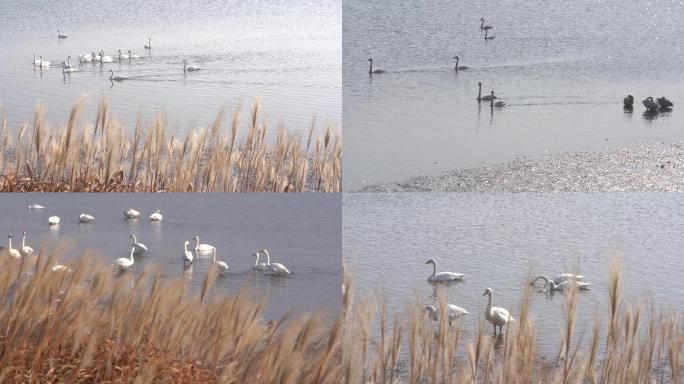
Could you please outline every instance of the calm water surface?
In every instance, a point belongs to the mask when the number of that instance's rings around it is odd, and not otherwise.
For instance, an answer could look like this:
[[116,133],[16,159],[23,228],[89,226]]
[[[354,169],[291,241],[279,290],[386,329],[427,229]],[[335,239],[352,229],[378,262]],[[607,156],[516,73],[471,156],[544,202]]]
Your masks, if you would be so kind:
[[[0,197],[1,206],[0,229],[5,246],[7,234],[13,233],[20,243],[22,230],[28,232],[28,243],[35,249],[55,241],[67,241],[72,249],[64,258],[78,257],[87,249],[94,249],[105,258],[113,260],[120,257],[128,257],[130,250],[129,234],[134,233],[150,250],[149,254],[136,258],[131,273],[139,273],[148,264],[163,265],[164,277],[177,278],[185,275],[194,289],[199,290],[211,262],[211,257],[202,257],[194,262],[191,270],[184,271],[182,258],[184,240],[191,240],[196,233],[202,242],[214,245],[217,249],[217,258],[228,263],[230,270],[217,280],[215,292],[235,293],[246,284],[253,287],[258,297],[267,297],[268,303],[265,315],[274,319],[291,310],[296,313],[324,308],[333,313],[339,310],[341,277],[341,207],[339,195],[315,194],[283,195],[275,194],[9,194]],[[252,269],[255,260],[250,254],[266,247],[275,262],[281,262],[294,273],[290,278],[271,278],[255,273]],[[130,207],[141,210],[141,219],[125,220],[122,212]],[[164,217],[162,223],[150,223],[147,216],[159,208]],[[89,224],[79,224],[78,215],[83,212],[93,215],[97,221]],[[47,218],[56,214],[62,220],[58,228],[48,227]],[[35,202],[46,206],[45,210],[30,210],[26,207]]]
[[[438,174],[448,169],[465,168],[510,161],[520,156],[541,156],[547,153],[603,150],[606,146],[623,146],[653,140],[681,140],[684,114],[680,107],[684,101],[684,47],[679,40],[684,33],[684,4],[681,0],[596,2],[592,1],[561,2],[553,5],[543,1],[483,2],[417,1],[395,2],[349,0],[343,3],[343,100],[345,135],[345,189],[357,189],[365,185],[404,180],[412,176]],[[675,102],[674,112],[645,117],[641,99],[663,95]],[[482,82],[484,92],[494,90],[508,105],[492,114],[488,103],[477,104],[478,82]],[[481,16],[494,27],[495,40],[485,42],[479,28]],[[623,113],[622,100],[628,93],[636,97],[634,113]],[[368,57],[373,57],[375,68],[385,69],[388,73],[368,77]],[[460,65],[470,66],[470,70],[454,72],[455,54],[460,56]]]
[[[388,299],[390,313],[398,312],[418,296],[422,304],[434,303],[433,288],[426,280],[432,272],[431,266],[423,264],[432,257],[437,260],[438,270],[467,273],[465,282],[452,285],[447,288],[449,302],[463,307],[472,312],[464,318],[463,329],[469,336],[473,334],[487,304],[483,293],[486,286],[494,289],[494,305],[518,311],[525,281],[530,270],[549,275],[555,275],[579,265],[579,270],[592,285],[592,290],[580,293],[577,316],[578,332],[584,334],[584,342],[588,343],[595,313],[605,319],[608,299],[607,276],[609,261],[613,255],[622,255],[623,297],[626,303],[636,304],[640,299],[648,299],[658,311],[684,306],[681,255],[684,248],[684,194],[465,194],[345,194],[343,201],[343,253],[345,262],[351,264],[357,292],[378,291]],[[550,298],[539,292],[533,300],[532,311],[537,327],[540,353],[549,356],[557,353],[564,316],[564,296],[558,293]]]
[[[0,71],[0,109],[6,111],[12,125],[31,118],[34,107],[38,101],[46,104],[50,120],[61,123],[67,119],[69,107],[84,93],[90,95],[89,111],[93,111],[103,95],[111,101],[113,112],[131,126],[138,112],[149,118],[159,111],[167,113],[169,124],[181,131],[211,122],[222,105],[233,107],[242,102],[245,106],[244,116],[256,97],[261,98],[265,118],[273,125],[283,121],[290,130],[307,130],[315,114],[320,125],[330,121],[339,127],[341,108],[341,5],[335,0],[282,0],[256,3],[252,2],[203,0],[189,2],[175,1],[153,2],[138,0],[110,2],[99,0],[86,2],[70,0],[37,4],[25,1],[0,0],[0,50],[4,58]],[[78,68],[79,72],[64,77],[59,64],[70,55],[74,64],[77,56],[101,50],[115,59],[114,63],[100,65],[87,64]],[[35,71],[31,63],[35,52],[54,65],[43,71]],[[118,49],[141,55],[142,59],[118,62]],[[129,76],[131,80],[112,84],[108,81],[110,68],[118,75]],[[183,73],[183,58],[191,65],[203,67],[202,71]],[[68,39],[57,39],[57,29],[68,35]],[[153,49],[143,50],[149,35]]]

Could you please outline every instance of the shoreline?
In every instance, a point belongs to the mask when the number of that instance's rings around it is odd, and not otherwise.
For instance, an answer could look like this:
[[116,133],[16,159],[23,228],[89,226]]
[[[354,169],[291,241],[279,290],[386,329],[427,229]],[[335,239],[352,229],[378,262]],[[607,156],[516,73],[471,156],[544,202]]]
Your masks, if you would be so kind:
[[600,152],[571,152],[552,154],[543,157],[517,158],[511,162],[472,168],[465,168],[448,171],[438,176],[415,176],[405,181],[371,185],[354,192],[376,193],[383,192],[544,192],[677,192],[684,191],[684,141],[674,143],[656,142],[643,143],[632,147],[610,148]]

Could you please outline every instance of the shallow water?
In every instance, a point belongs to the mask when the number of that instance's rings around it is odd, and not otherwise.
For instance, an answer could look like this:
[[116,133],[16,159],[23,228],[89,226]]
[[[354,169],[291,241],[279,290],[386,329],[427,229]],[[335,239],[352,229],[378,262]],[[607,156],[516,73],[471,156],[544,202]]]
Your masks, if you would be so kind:
[[[684,202],[683,194],[632,193],[626,194],[440,194],[345,194],[343,201],[343,258],[350,265],[357,293],[381,292],[387,300],[389,314],[398,312],[417,297],[424,306],[435,301],[433,287],[425,280],[432,272],[431,266],[423,264],[430,258],[436,258],[438,270],[466,273],[465,281],[447,287],[449,302],[471,311],[462,321],[467,338],[473,335],[486,307],[485,288],[490,286],[494,292],[494,304],[517,312],[529,271],[553,276],[578,266],[586,281],[592,283],[591,291],[579,293],[576,333],[584,336],[583,344],[588,344],[594,316],[598,314],[605,324],[608,298],[607,279],[609,261],[614,254],[621,256],[623,301],[634,305],[644,298],[658,311],[677,308],[684,305],[681,257],[684,246],[684,217],[681,213]],[[534,298],[531,309],[538,330],[537,339],[540,355],[549,357],[557,353],[564,316],[564,296],[558,293],[550,298],[539,292]]]
[[[24,120],[31,120],[34,107],[38,101],[45,103],[50,121],[64,123],[73,104],[83,93],[91,96],[88,111],[93,111],[102,96],[110,99],[113,113],[130,125],[134,124],[138,112],[151,119],[157,112],[166,112],[170,125],[181,131],[211,122],[223,105],[234,107],[243,102],[245,119],[255,98],[260,97],[265,118],[273,127],[282,120],[290,130],[307,130],[315,114],[320,125],[329,122],[339,125],[341,117],[341,71],[340,66],[341,12],[339,2],[326,0],[283,0],[258,4],[233,1],[200,0],[191,2],[169,1],[163,3],[129,0],[112,3],[100,0],[85,2],[71,0],[37,5],[32,2],[0,1],[0,50],[4,56],[0,71],[0,109],[6,111],[13,126]],[[77,56],[102,49],[116,61],[102,65],[84,64],[77,73],[63,76],[60,64],[70,54],[72,64],[77,63]],[[31,65],[34,52],[54,65],[40,72]],[[118,49],[141,55],[142,59],[118,62]],[[118,75],[129,76],[131,80],[112,84],[109,80],[110,68]],[[203,70],[183,74],[183,59]],[[57,29],[68,35],[67,39],[57,39]],[[143,49],[149,36],[152,44],[150,52]]]
[[[401,181],[414,176],[438,174],[446,170],[506,162],[521,156],[540,156],[546,153],[600,151],[607,146],[628,146],[646,141],[680,139],[684,116],[681,106],[684,101],[684,46],[677,40],[684,32],[684,4],[680,0],[599,2],[585,1],[550,4],[540,1],[488,2],[393,2],[351,0],[343,3],[343,102],[346,149],[344,163],[346,189],[359,189],[365,185]],[[641,101],[649,95],[655,97],[665,95],[675,102],[673,112],[646,116]],[[491,112],[489,103],[477,104],[478,82],[482,82],[484,93],[492,90],[508,104]],[[479,25],[481,16],[493,27],[494,40],[485,42]],[[622,100],[628,93],[636,97],[633,113],[623,112]],[[368,77],[368,57],[373,57],[375,68],[385,69],[388,73]],[[454,72],[454,55],[460,55],[460,65],[470,66],[469,70]]]
[[[151,264],[163,266],[163,278],[186,277],[196,293],[199,289],[211,263],[211,256],[201,257],[193,262],[192,270],[184,270],[182,257],[184,240],[190,240],[197,234],[202,242],[214,245],[217,249],[217,258],[228,263],[230,270],[217,279],[214,292],[235,293],[246,284],[253,288],[257,298],[268,298],[265,316],[276,319],[289,311],[296,313],[323,309],[336,314],[341,305],[340,290],[341,282],[340,195],[324,194],[98,194],[31,194],[0,195],[1,212],[0,231],[5,246],[7,234],[15,233],[14,247],[20,245],[22,230],[28,233],[28,243],[37,251],[42,244],[48,246],[55,241],[64,241],[72,246],[61,262],[79,256],[87,249],[93,249],[109,260],[130,256],[129,234],[133,233],[150,249],[149,253],[135,259],[131,272],[138,273]],[[288,278],[272,278],[253,272],[252,267],[255,260],[251,253],[267,247],[273,261],[285,264],[294,274]],[[123,211],[130,207],[140,210],[142,216],[136,220],[124,220]],[[164,216],[162,223],[151,223],[147,217],[157,208]],[[82,211],[95,217],[95,223],[80,224],[77,218]],[[47,218],[55,214],[62,219],[58,228],[48,227]],[[43,210],[28,210],[28,205],[35,202],[47,207]]]

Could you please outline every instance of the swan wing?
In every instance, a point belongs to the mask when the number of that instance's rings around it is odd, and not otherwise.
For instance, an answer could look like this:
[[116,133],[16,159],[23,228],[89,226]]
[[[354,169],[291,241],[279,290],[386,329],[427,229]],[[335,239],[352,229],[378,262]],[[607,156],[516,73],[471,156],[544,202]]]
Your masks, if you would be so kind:
[[507,309],[499,307],[493,307],[492,310],[492,316],[495,321],[496,321],[497,325],[501,324],[505,324],[510,321],[514,321]]

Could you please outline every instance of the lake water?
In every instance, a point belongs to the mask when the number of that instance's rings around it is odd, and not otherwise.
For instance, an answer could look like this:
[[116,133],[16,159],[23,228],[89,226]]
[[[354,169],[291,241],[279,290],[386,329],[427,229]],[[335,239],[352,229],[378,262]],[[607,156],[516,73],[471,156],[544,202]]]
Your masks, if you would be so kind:
[[[200,291],[202,282],[211,263],[211,256],[194,260],[191,270],[184,271],[182,256],[184,241],[198,234],[202,243],[213,244],[217,249],[217,258],[228,263],[230,270],[217,279],[214,292],[235,293],[245,285],[251,286],[258,297],[267,297],[266,317],[276,318],[290,311],[297,313],[322,309],[336,315],[341,305],[340,289],[341,283],[341,198],[338,194],[67,194],[6,194],[0,197],[2,212],[0,227],[4,246],[8,234],[13,233],[20,244],[22,230],[28,233],[28,243],[37,251],[42,244],[58,241],[67,241],[73,248],[64,258],[80,256],[86,249],[97,250],[104,258],[112,260],[130,255],[130,234],[136,234],[139,241],[147,245],[151,252],[135,259],[131,272],[138,273],[148,264],[163,265],[163,277],[174,278],[185,276],[196,291]],[[268,249],[273,261],[283,263],[294,273],[288,278],[271,278],[252,271],[255,259],[250,254],[262,248]],[[123,212],[130,207],[140,210],[142,216],[136,220],[124,220]],[[147,217],[157,208],[164,216],[162,223],[151,223]],[[79,224],[78,218],[83,211],[95,217],[95,223]],[[62,219],[58,228],[48,227],[47,218],[55,214]],[[35,202],[47,207],[43,210],[28,210],[28,205]]]
[[[261,97],[264,117],[274,127],[282,120],[291,131],[307,131],[314,115],[322,126],[328,121],[338,127],[341,120],[341,5],[335,0],[281,0],[261,3],[213,0],[152,2],[140,0],[110,2],[99,0],[84,2],[72,0],[40,4],[7,0],[0,0],[0,51],[4,57],[0,70],[0,110],[6,111],[13,126],[25,120],[30,120],[37,101],[45,103],[51,122],[66,122],[70,106],[84,93],[90,95],[88,111],[93,112],[103,96],[111,101],[112,112],[129,125],[134,123],[138,112],[151,119],[157,112],[166,112],[170,126],[182,131],[210,123],[224,104],[232,108],[243,102],[245,122],[255,97]],[[114,58],[113,64],[76,66],[79,72],[64,76],[59,65],[70,54],[72,64],[77,63],[77,56],[101,50]],[[41,72],[31,65],[34,53],[53,63],[52,67]],[[141,55],[142,59],[118,62],[118,49]],[[119,83],[109,81],[110,70],[132,79]],[[203,67],[201,71],[184,73],[182,59],[187,59],[188,64]],[[152,46],[150,52],[143,49],[149,36]],[[57,39],[58,29],[69,38]]]
[[[549,153],[603,150],[607,146],[627,146],[647,141],[680,141],[684,117],[681,107],[684,100],[684,48],[679,39],[684,33],[684,4],[681,0],[596,2],[586,0],[553,4],[539,0],[503,2],[462,2],[434,1],[427,4],[417,1],[394,2],[349,0],[343,3],[343,120],[345,128],[345,189],[359,189],[365,185],[406,180],[412,176],[439,174],[450,169],[467,168],[510,161],[520,156],[542,156]],[[644,116],[643,98],[664,96],[675,102],[673,112]],[[484,93],[492,90],[508,104],[491,112],[489,103],[477,104],[478,82],[482,82]],[[480,17],[493,26],[494,41],[485,41],[480,26]],[[628,94],[635,95],[635,107],[632,113],[623,112],[622,99]],[[374,58],[374,68],[384,69],[388,73],[368,77],[368,57]],[[469,70],[454,72],[455,55],[460,56],[460,65],[470,66]]]
[[[621,255],[623,278],[622,297],[625,303],[636,304],[641,299],[648,299],[658,311],[684,306],[681,255],[684,248],[684,195],[648,193],[608,194],[464,194],[345,194],[343,201],[343,258],[352,268],[357,293],[381,292],[387,298],[389,314],[398,312],[417,297],[425,304],[434,303],[433,288],[426,280],[432,272],[431,266],[423,264],[430,258],[436,258],[438,270],[466,273],[465,282],[451,285],[447,288],[449,302],[471,311],[463,320],[463,330],[468,338],[474,334],[487,303],[483,293],[486,287],[493,288],[495,305],[518,311],[526,278],[531,268],[538,273],[554,276],[579,265],[579,270],[592,285],[592,290],[580,293],[577,316],[577,333],[584,333],[584,344],[589,343],[595,313],[605,322],[608,302],[607,279],[609,261],[613,255]],[[538,331],[538,346],[541,354],[551,358],[558,350],[564,315],[564,295],[556,293],[551,299],[539,292],[534,298],[531,309]]]

